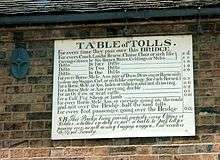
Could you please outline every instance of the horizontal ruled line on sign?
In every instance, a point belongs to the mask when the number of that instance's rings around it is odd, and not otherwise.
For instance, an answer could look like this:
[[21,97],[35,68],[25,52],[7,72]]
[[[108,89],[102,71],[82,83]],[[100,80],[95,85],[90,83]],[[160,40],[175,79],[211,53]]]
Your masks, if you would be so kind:
[[172,97],[182,97],[180,96],[160,96],[152,97],[154,96],[150,97],[149,96],[147,97],[123,97],[126,98],[159,98]]
[[158,68],[162,68],[160,69],[169,68],[178,68],[182,66],[167,67],[154,67],[148,66],[150,67],[143,67],[133,68],[131,67],[121,68],[122,70],[133,69],[144,69],[149,68],[147,69]]
[[146,64],[144,65],[149,64],[157,64],[155,65],[162,64],[183,64],[180,62],[172,62],[168,63],[125,63],[120,65],[132,65],[130,64],[134,65],[132,64],[137,65]]
[[[155,90],[168,89],[183,89],[181,88],[155,88],[147,89],[148,88],[142,90]],[[170,93],[170,92],[169,91],[169,93]]]
[[155,94],[168,93],[183,93],[181,92],[143,92],[141,93],[120,93],[123,94]]
[[[194,113],[192,112],[161,112],[163,113],[159,112],[155,112],[157,113],[153,112],[151,113],[132,113],[132,115],[141,115],[154,114],[176,114],[189,113]],[[127,114],[120,113],[116,114],[118,113],[109,114],[105,114],[104,113],[100,114],[103,116],[114,115],[125,115]],[[93,114],[96,115],[100,115],[98,114]]]
[[82,71],[87,72],[89,70],[81,69],[83,70],[78,69],[76,70],[70,70],[73,71]]
[[84,68],[82,65],[78,66],[71,65],[71,67],[79,67]]
[[142,72],[144,71],[140,72],[130,72],[132,71],[128,72],[130,71],[126,72],[125,71],[123,72],[122,73],[122,74],[127,73],[149,73],[162,72],[180,72],[178,71],[164,71],[160,70],[162,71],[154,71]]

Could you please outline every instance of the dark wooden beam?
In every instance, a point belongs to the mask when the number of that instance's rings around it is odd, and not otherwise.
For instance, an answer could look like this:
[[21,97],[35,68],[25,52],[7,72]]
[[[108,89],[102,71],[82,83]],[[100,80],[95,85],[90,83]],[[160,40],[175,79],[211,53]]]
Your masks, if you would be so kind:
[[125,10],[116,11],[96,12],[94,12],[74,13],[56,14],[49,14],[51,15],[46,14],[42,15],[27,15],[5,16],[1,16],[0,19],[0,26],[9,25],[17,25],[38,24],[46,24],[61,23],[82,22],[100,21],[109,20],[113,20],[134,19],[145,19],[149,18],[182,17],[186,17],[199,16],[197,15],[204,16],[220,16],[220,7],[215,7],[217,8],[191,8],[185,9],[187,8],[171,9],[166,9],[132,10],[123,11]]

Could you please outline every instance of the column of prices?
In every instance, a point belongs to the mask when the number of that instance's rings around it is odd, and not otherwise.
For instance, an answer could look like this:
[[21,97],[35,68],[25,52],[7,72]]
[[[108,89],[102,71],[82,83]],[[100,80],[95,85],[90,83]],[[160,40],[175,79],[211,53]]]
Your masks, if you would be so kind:
[[179,136],[191,136],[195,135],[193,76],[192,41],[192,35],[177,35],[175,36],[128,37],[114,38],[88,39],[70,40],[55,40],[54,65],[53,102],[52,135],[52,139],[76,139],[99,138],[139,137]]

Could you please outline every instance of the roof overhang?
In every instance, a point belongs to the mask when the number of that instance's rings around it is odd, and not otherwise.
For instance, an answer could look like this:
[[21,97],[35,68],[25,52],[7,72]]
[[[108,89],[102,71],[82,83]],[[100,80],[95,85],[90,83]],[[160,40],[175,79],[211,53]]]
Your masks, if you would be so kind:
[[90,12],[74,13],[52,14],[30,15],[29,14],[25,15],[7,15],[3,16],[3,14],[0,18],[0,26],[11,25],[20,25],[41,24],[66,23],[88,22],[95,21],[115,20],[132,19],[142,19],[170,17],[183,17],[204,16],[220,16],[220,7],[217,7],[213,8],[193,8],[163,9],[155,9],[133,10],[127,10],[99,12]]

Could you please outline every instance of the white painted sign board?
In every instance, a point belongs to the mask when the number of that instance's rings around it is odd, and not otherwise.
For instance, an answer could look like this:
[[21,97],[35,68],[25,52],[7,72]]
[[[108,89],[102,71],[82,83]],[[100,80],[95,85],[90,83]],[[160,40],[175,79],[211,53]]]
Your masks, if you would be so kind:
[[193,76],[192,35],[176,35],[174,36],[156,36],[109,38],[94,39],[60,40],[55,40],[54,65],[53,102],[52,135],[52,139],[79,139],[102,138],[137,137],[185,136],[191,136],[195,135]]

